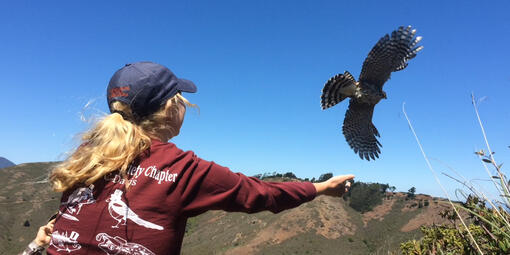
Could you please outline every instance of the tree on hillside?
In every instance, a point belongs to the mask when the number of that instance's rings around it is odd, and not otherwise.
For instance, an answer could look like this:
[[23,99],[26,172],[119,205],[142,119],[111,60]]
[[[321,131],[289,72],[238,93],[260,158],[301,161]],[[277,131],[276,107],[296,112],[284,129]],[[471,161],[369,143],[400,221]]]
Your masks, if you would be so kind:
[[408,190],[407,197],[412,199],[413,198],[415,197],[416,188],[414,187],[412,187]]
[[296,179],[297,178],[295,174],[291,172],[288,172],[284,174],[283,177],[292,178]]
[[279,178],[284,177],[289,178],[300,179],[292,172],[288,172],[284,174],[278,173],[275,171],[273,172],[267,172],[263,174],[257,174],[252,176],[254,177],[263,180],[267,178]]
[[371,210],[376,206],[382,203],[382,201],[389,186],[388,184],[372,183],[354,182],[351,187],[350,191],[344,195],[344,200],[349,200],[349,206],[357,211],[363,213]]
[[322,182],[327,180],[333,177],[333,174],[331,173],[325,173],[321,175],[320,176],[318,180],[316,181],[321,182]]

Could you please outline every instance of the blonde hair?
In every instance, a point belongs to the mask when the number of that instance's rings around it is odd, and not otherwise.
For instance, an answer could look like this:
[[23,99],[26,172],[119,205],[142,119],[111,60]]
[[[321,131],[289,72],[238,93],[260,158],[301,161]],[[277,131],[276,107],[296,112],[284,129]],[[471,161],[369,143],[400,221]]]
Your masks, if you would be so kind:
[[192,107],[196,107],[179,93],[167,101],[158,111],[136,122],[132,121],[134,117],[128,105],[115,100],[111,105],[112,114],[106,116],[82,136],[82,144],[64,161],[55,167],[50,176],[50,182],[54,191],[62,192],[78,184],[90,185],[107,174],[118,170],[123,178],[127,178],[127,170],[130,164],[142,153],[151,147],[151,138],[166,137],[170,139],[178,134],[180,126],[176,126],[179,112],[179,104]]

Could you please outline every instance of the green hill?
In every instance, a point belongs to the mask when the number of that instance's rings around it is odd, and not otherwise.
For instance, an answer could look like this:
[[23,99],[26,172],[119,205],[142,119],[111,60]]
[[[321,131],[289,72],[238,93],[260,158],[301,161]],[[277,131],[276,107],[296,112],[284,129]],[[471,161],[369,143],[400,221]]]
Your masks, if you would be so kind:
[[[388,254],[388,252],[398,252],[400,243],[413,238],[419,239],[422,235],[419,229],[420,225],[445,222],[438,215],[439,211],[448,207],[430,197],[418,194],[414,200],[406,200],[407,195],[402,193],[396,193],[388,196],[381,205],[375,207],[373,211],[362,214],[349,207],[343,199],[328,197],[320,197],[311,202],[294,209],[275,214],[264,212],[255,214],[233,213],[228,213],[220,211],[212,211],[191,219],[188,225],[187,234],[183,244],[183,254]],[[429,206],[423,206],[426,200]],[[420,200],[422,204],[420,209]]]
[[47,222],[48,217],[55,213],[58,207],[60,198],[60,194],[54,193],[50,188],[46,180],[49,172],[55,163],[28,163],[2,169],[0,172],[0,194],[0,254],[16,254],[22,250],[35,236],[39,227]]
[[[418,195],[413,199],[408,199],[405,193],[387,193],[382,203],[370,211],[362,214],[349,207],[347,202],[340,198],[322,197],[294,209],[275,214],[264,212],[255,214],[235,213],[228,213],[221,211],[211,211],[189,220],[186,234],[183,244],[183,254],[371,254],[388,254],[388,251],[397,251],[400,243],[407,240],[420,237],[419,227],[424,224],[439,223],[445,222],[438,215],[439,211],[447,207],[434,198],[424,195]],[[15,254],[22,250],[35,236],[38,227],[44,224],[51,215],[55,213],[59,204],[60,194],[52,192],[46,180],[49,172],[55,163],[28,163],[6,168],[0,172],[0,254]],[[292,180],[288,178],[278,178],[271,181]]]

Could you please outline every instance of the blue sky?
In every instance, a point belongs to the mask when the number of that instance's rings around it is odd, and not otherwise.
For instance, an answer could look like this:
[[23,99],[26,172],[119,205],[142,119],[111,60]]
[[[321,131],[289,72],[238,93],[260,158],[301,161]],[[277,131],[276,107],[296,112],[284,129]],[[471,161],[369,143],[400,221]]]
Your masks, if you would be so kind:
[[[510,20],[507,16],[510,5],[508,1],[181,1],[101,1],[3,1],[0,5],[0,75],[2,98],[0,102],[0,155],[16,163],[62,160],[70,149],[77,144],[76,135],[90,126],[79,119],[82,114],[90,118],[107,112],[105,90],[111,75],[126,63],[147,59],[166,65],[180,77],[194,80],[199,92],[186,98],[200,106],[200,112],[189,110],[181,133],[174,141],[181,148],[194,151],[200,156],[249,175],[266,172],[292,172],[301,177],[316,177],[325,172],[337,174],[354,173],[360,181],[389,183],[404,191],[415,185],[417,192],[444,196],[427,168],[402,112],[403,103],[437,171],[448,171],[444,164],[450,165],[470,179],[487,178],[473,151],[485,146],[469,99],[472,92],[481,99],[480,110],[497,161],[510,163],[510,133],[510,111],[507,105],[510,83],[508,59],[510,55]],[[325,111],[320,110],[319,99],[323,85],[332,75],[348,70],[357,78],[365,57],[377,40],[401,25],[412,25],[424,39],[420,43],[425,47],[404,71],[394,73],[384,88],[389,97],[376,106],[373,122],[381,133],[382,154],[379,160],[367,162],[360,160],[348,146],[340,130],[347,102]],[[460,186],[443,177],[449,192]]]

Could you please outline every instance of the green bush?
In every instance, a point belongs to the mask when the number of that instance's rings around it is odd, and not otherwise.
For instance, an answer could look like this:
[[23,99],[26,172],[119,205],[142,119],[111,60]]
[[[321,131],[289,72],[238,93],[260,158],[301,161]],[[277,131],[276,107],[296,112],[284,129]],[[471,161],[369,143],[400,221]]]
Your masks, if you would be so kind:
[[[466,230],[462,225],[456,224],[435,225],[430,227],[422,226],[421,230],[424,236],[421,240],[413,240],[402,243],[400,247],[403,254],[469,254],[477,254],[479,253],[475,245],[471,241]],[[498,219],[492,218],[490,223],[481,220],[473,214],[470,215],[473,222],[468,227],[481,250],[485,254],[510,254],[510,238],[506,232],[507,230],[502,218]],[[478,213],[491,217],[495,217],[494,210],[486,208],[480,204],[477,205],[471,204],[472,208]],[[505,213],[506,220],[510,220],[509,214]],[[455,213],[450,211],[449,215],[455,215]],[[444,217],[448,217],[444,213]]]
[[363,213],[372,210],[376,206],[382,203],[383,198],[385,197],[386,191],[389,188],[389,184],[372,183],[354,182],[351,187],[350,191],[344,195],[344,200],[348,201],[349,206],[359,212]]
[[332,173],[326,173],[321,175],[320,174],[319,180],[318,178],[317,182],[322,182],[326,181],[334,176],[333,175]]
[[295,179],[297,178],[295,174],[291,172],[286,172],[288,173],[283,174],[283,177],[289,178],[293,178]]
[[409,189],[407,195],[407,197],[411,199],[415,197],[416,188],[414,187],[413,187]]

